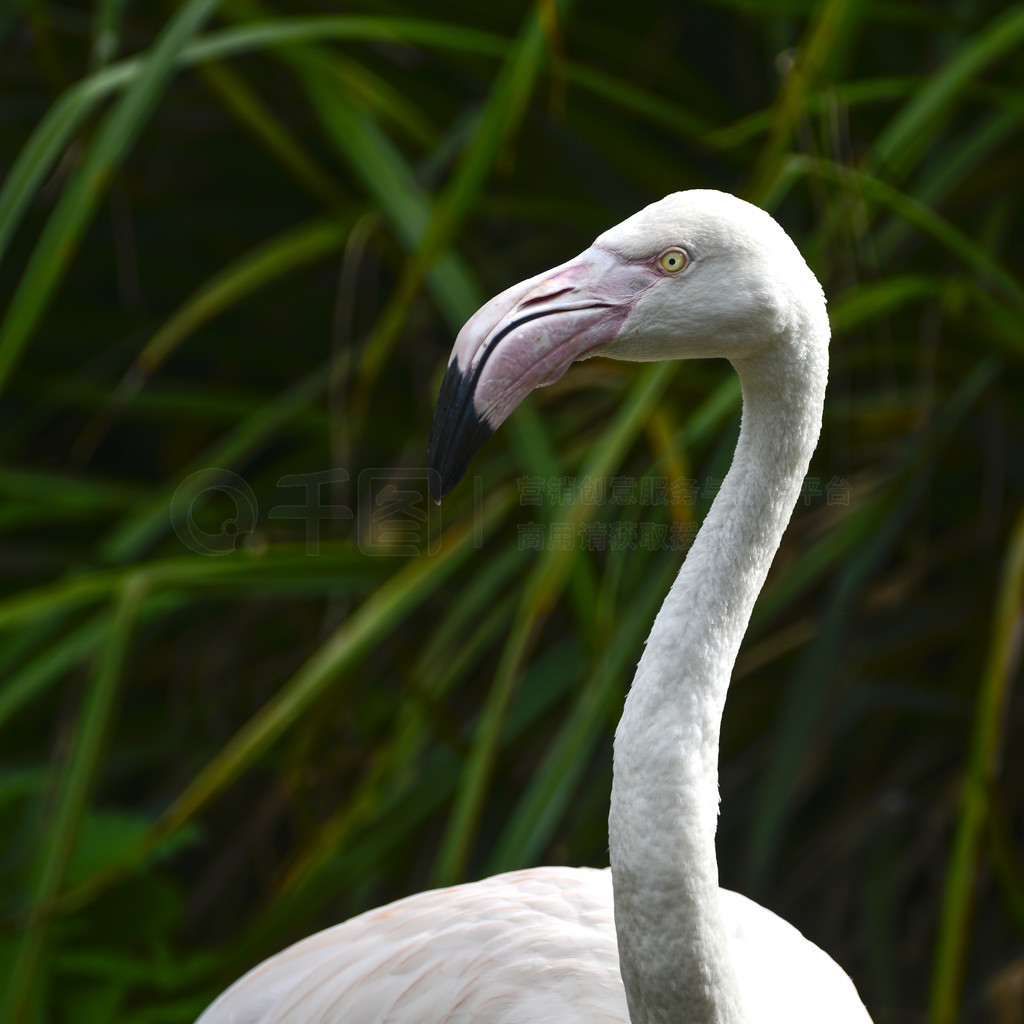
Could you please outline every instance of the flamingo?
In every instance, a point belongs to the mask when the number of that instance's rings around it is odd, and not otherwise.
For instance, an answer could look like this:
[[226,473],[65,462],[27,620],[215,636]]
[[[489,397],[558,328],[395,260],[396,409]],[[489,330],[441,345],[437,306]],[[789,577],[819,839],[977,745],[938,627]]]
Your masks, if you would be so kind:
[[669,195],[602,234],[578,257],[500,293],[469,319],[457,338],[440,393],[428,449],[440,496],[455,485],[474,453],[531,390],[557,380],[575,360],[600,355],[633,361],[725,357],[740,375],[743,398],[742,425],[731,468],[652,627],[616,732],[609,830],[610,869],[543,867],[411,896],[308,937],[251,970],[210,1005],[199,1024],[428,1024],[439,1021],[513,1024],[871,1024],[852,981],[833,960],[786,921],[743,896],[719,887],[715,845],[720,725],[732,668],[755,601],[796,502],[821,426],[830,333],[822,289],[789,236],[765,211],[720,191],[696,190]]

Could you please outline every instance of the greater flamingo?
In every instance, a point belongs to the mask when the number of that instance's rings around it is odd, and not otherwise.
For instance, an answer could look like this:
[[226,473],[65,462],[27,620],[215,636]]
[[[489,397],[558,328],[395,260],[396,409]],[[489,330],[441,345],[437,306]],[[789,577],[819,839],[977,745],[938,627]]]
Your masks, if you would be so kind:
[[871,1024],[850,978],[828,956],[781,918],[744,897],[719,888],[715,845],[720,725],[732,668],[754,604],[796,502],[820,430],[830,335],[822,290],[791,240],[767,212],[714,190],[669,195],[606,232],[577,258],[498,294],[468,321],[455,343],[432,427],[429,454],[443,493],[455,485],[471,457],[530,390],[558,379],[573,361],[599,354],[629,360],[725,357],[738,370],[743,392],[743,424],[730,471],[654,623],[616,732],[609,836],[611,870],[550,868],[519,871],[407,898],[313,935],[255,967],[217,999],[200,1019],[201,1024],[429,1024],[442,1021],[482,1024],[742,1024]]

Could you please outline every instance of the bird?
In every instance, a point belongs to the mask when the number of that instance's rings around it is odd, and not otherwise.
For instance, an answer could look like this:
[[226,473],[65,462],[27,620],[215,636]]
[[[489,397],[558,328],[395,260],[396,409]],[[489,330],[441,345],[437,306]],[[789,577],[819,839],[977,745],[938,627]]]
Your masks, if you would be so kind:
[[314,934],[253,968],[211,1004],[198,1024],[430,1024],[441,1021],[492,1024],[871,1024],[851,978],[829,956],[786,921],[744,896],[719,887],[716,848],[720,727],[733,665],[752,610],[794,508],[819,434],[827,379],[830,330],[823,290],[788,234],[767,212],[732,195],[709,189],[669,194],[604,232],[581,255],[502,292],[476,311],[457,335],[439,395],[428,446],[432,485],[437,499],[453,488],[478,450],[530,391],[558,380],[574,361],[597,356],[636,361],[725,358],[739,374],[742,396],[741,428],[731,466],[651,628],[615,733],[609,828],[610,868],[538,867],[410,896]]

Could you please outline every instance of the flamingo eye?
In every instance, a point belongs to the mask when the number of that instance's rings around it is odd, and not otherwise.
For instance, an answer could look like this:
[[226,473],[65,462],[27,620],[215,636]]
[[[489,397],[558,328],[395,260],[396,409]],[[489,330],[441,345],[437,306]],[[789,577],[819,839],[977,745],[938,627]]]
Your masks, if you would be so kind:
[[663,271],[671,275],[678,273],[687,265],[688,259],[685,253],[681,250],[677,248],[672,248],[664,252],[659,258],[659,264]]

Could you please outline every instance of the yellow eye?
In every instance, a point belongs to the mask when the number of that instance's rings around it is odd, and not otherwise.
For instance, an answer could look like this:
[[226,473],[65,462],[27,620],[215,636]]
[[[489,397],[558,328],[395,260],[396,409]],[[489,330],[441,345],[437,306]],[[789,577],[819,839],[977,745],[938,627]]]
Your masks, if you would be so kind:
[[687,256],[682,250],[674,248],[668,250],[661,255],[659,259],[659,265],[667,274],[675,274],[682,270],[687,264]]

